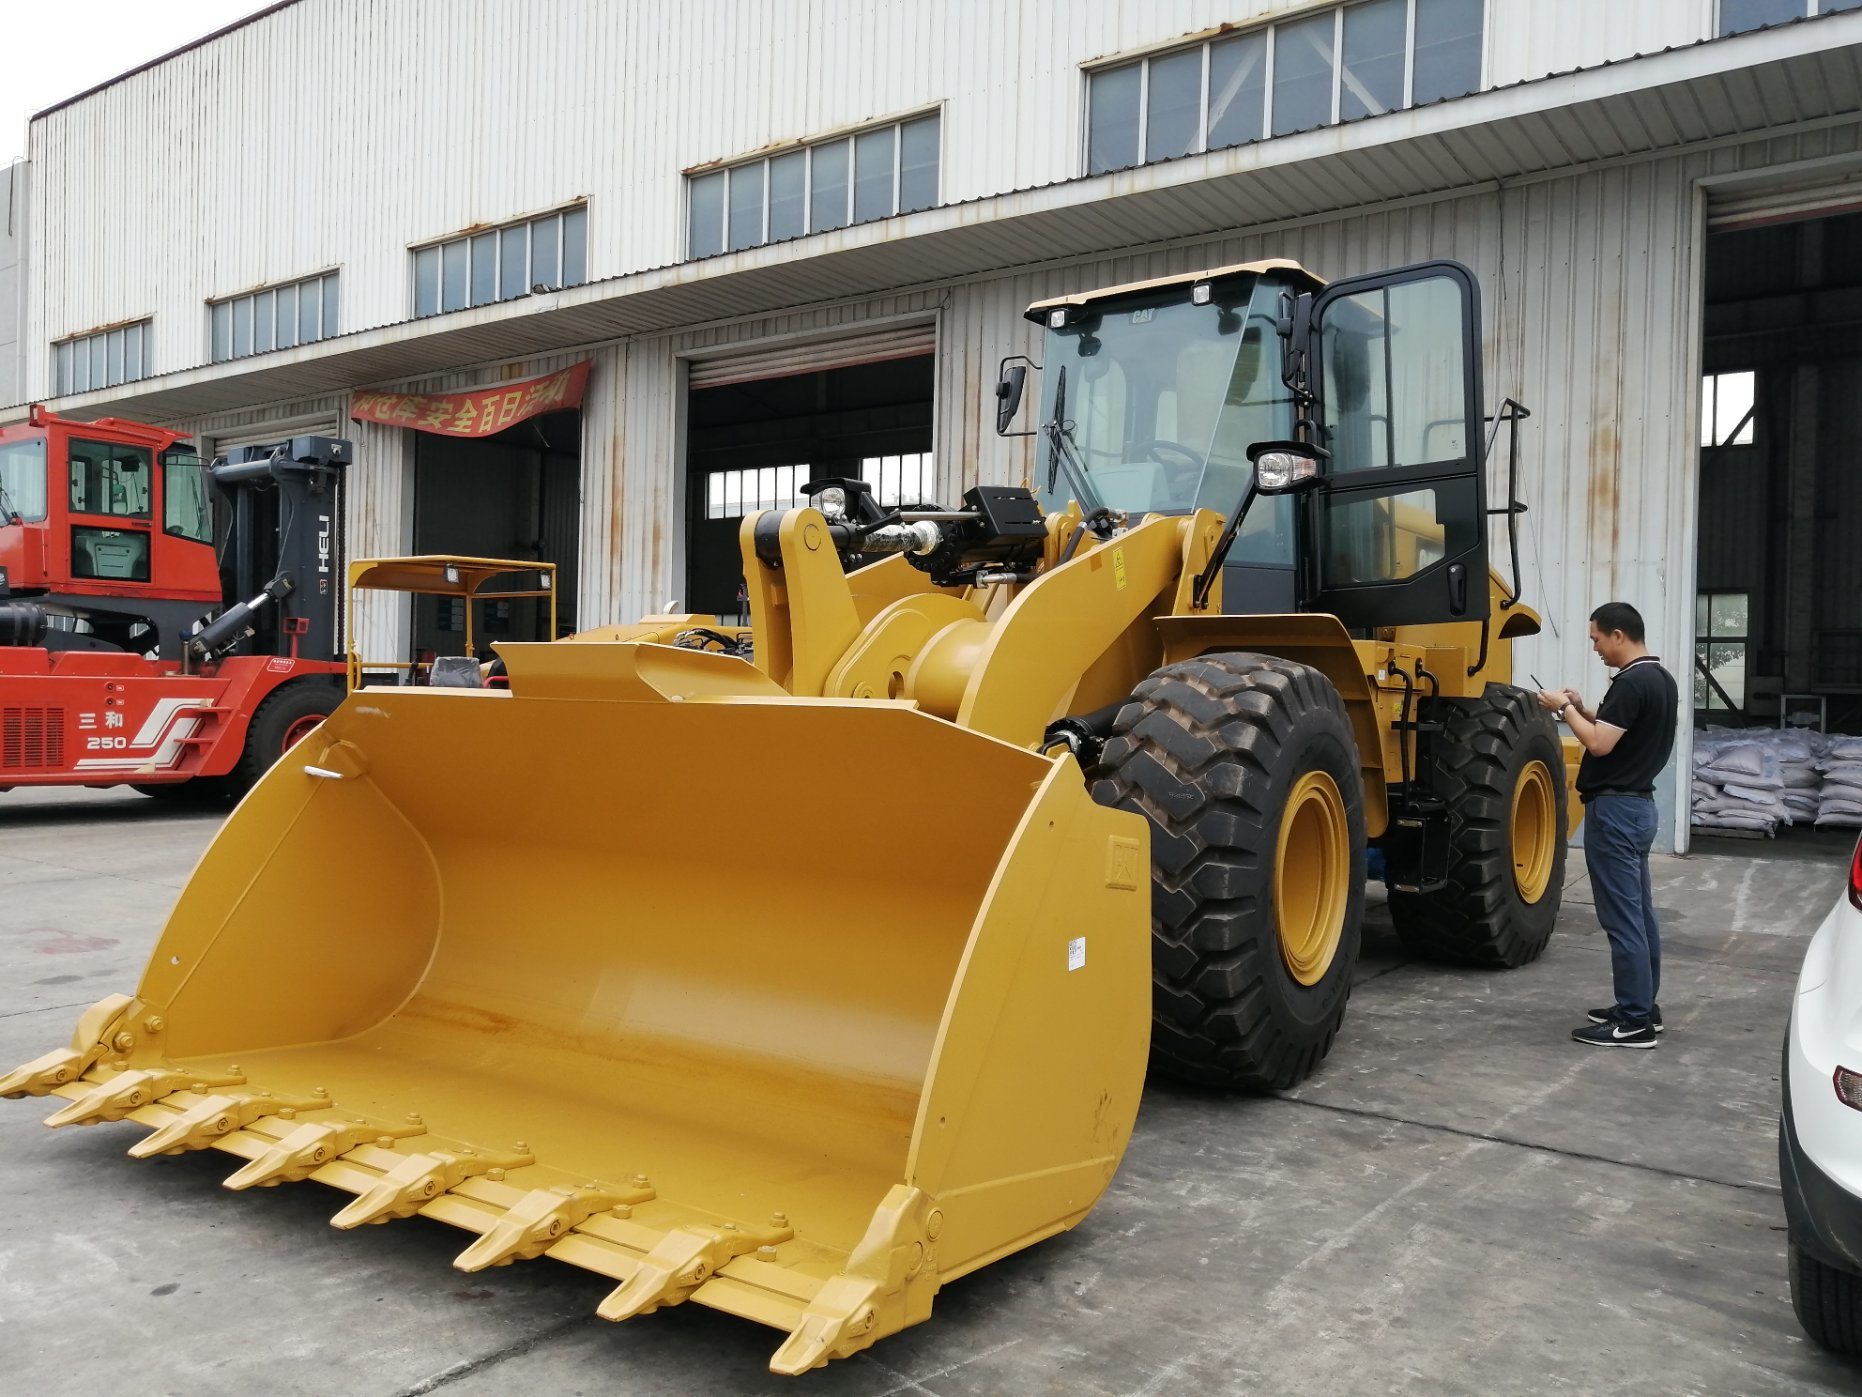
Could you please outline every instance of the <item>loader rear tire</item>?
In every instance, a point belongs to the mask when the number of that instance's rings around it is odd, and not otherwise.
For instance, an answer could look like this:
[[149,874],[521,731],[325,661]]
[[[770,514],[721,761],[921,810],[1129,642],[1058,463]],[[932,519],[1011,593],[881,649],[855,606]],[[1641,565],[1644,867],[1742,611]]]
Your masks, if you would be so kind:
[[[1285,1089],[1305,1078],[1326,1055],[1341,1022],[1359,949],[1365,878],[1364,798],[1358,753],[1344,703],[1327,677],[1311,667],[1256,653],[1221,653],[1165,666],[1143,681],[1120,713],[1092,774],[1095,800],[1144,814],[1152,825],[1153,933],[1153,1066],[1183,1081],[1232,1089]],[[1277,869],[1304,870],[1284,888],[1276,886]]]
[[303,678],[283,685],[261,702],[249,724],[244,751],[230,778],[239,794],[249,790],[292,745],[333,712],[345,695],[337,681],[320,678]]
[[1554,720],[1525,689],[1490,683],[1480,699],[1424,699],[1418,711],[1423,722],[1443,724],[1424,744],[1425,778],[1447,803],[1451,815],[1446,887],[1431,893],[1390,892],[1389,904],[1395,929],[1408,949],[1437,960],[1500,968],[1515,968],[1538,958],[1550,939],[1562,898],[1567,831],[1563,752]]

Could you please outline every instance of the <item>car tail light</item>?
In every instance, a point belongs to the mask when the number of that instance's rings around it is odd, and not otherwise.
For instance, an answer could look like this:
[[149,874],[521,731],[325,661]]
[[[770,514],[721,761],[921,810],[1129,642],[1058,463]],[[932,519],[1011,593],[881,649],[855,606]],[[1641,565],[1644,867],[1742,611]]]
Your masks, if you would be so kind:
[[1862,1073],[1838,1065],[1833,1074],[1833,1085],[1838,1098],[1846,1105],[1854,1109],[1862,1110]]
[[1848,896],[1851,903],[1857,910],[1862,911],[1862,839],[1859,839],[1850,869],[1848,887]]

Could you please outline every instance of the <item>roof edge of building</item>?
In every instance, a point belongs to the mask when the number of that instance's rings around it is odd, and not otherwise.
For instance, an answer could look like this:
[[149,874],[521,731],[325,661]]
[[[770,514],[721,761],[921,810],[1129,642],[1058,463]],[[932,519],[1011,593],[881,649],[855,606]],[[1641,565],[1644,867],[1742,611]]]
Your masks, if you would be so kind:
[[228,24],[168,51],[33,113],[29,118],[29,124],[67,108],[139,74],[159,66],[183,54],[204,46],[226,35],[248,26],[296,4],[300,0],[274,0],[270,4]]

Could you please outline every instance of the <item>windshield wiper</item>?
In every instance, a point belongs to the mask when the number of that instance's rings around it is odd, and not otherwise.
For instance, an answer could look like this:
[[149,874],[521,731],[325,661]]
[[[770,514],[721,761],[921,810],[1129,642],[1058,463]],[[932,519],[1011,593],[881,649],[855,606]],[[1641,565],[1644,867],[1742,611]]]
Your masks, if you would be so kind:
[[23,524],[23,516],[17,509],[3,483],[0,483],[0,522],[12,524]]
[[1042,427],[1050,447],[1050,463],[1046,493],[1053,494],[1060,470],[1065,467],[1069,485],[1084,513],[1103,505],[1091,487],[1087,470],[1077,454],[1065,416],[1067,368],[1063,364],[1058,370],[1053,418]]

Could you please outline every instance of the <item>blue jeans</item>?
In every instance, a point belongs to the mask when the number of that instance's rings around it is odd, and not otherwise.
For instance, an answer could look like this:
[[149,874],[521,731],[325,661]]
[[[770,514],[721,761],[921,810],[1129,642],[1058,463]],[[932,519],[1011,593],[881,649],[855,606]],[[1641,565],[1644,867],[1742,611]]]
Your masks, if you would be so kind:
[[1653,800],[1636,796],[1598,795],[1586,806],[1585,854],[1597,915],[1610,941],[1616,1005],[1620,1017],[1639,1023],[1649,1021],[1658,998],[1660,975],[1660,943],[1648,858],[1657,830],[1657,810]]

